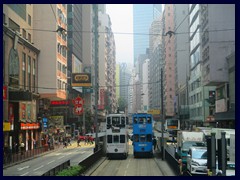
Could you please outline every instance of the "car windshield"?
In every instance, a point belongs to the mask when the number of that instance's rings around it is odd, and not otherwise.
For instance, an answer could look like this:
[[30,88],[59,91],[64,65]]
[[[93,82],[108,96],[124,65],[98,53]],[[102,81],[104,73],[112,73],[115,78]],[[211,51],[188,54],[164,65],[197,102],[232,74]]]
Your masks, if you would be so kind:
[[192,153],[192,158],[197,159],[207,159],[207,150],[203,149],[199,149],[197,150],[193,150]]
[[235,164],[231,163],[233,164],[227,164],[227,168],[225,169],[231,170],[235,170]]
[[198,146],[203,147],[205,146],[203,142],[197,142],[191,141],[187,141],[183,143],[183,149],[184,151],[188,151],[190,147],[194,146]]

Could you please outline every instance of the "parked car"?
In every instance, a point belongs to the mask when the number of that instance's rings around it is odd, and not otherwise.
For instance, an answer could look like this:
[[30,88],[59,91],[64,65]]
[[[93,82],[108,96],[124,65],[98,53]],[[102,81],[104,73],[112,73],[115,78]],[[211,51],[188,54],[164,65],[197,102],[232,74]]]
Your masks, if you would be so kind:
[[[226,176],[235,176],[235,162],[228,161],[227,163],[226,170]],[[222,176],[222,170],[219,170],[218,167],[218,162],[216,162],[216,175],[218,176]]]
[[205,147],[190,147],[189,152],[187,156],[187,170],[192,174],[199,174],[197,175],[204,174],[202,175],[207,174],[207,148]]

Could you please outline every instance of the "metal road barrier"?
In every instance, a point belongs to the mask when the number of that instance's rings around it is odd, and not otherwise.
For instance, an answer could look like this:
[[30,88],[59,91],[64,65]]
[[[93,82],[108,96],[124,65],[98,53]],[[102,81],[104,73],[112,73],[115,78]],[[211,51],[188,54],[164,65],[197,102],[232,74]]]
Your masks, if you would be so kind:
[[68,168],[70,165],[70,160],[68,160],[66,161],[61,164],[56,166],[42,175],[43,176],[54,176],[59,172],[63,170]]
[[170,167],[172,168],[177,175],[180,175],[180,170],[178,160],[169,153],[167,153],[169,152],[165,150],[165,158]]
[[90,168],[99,160],[100,160],[103,155],[103,148],[99,148],[99,150],[91,155],[87,158],[80,162],[78,165],[82,166],[84,169],[83,175],[89,168]]

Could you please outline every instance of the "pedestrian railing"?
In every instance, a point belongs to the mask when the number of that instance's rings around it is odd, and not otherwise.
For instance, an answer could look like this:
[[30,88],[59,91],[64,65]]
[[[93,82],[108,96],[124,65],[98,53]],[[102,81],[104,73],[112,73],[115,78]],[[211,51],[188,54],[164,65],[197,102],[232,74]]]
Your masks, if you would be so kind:
[[31,150],[23,151],[19,151],[18,153],[14,152],[15,153],[7,152],[9,153],[4,153],[3,162],[3,167],[16,163],[20,162],[25,160],[36,156],[48,151],[51,151],[57,148],[59,148],[59,146],[54,146],[54,148],[49,148],[45,146],[41,147],[39,147]]

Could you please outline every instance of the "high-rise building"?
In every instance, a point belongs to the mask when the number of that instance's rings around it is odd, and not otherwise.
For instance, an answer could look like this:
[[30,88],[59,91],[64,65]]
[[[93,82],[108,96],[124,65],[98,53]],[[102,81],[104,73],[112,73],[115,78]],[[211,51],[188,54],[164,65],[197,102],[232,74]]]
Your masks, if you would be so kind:
[[[150,31],[149,51],[150,56],[149,54],[150,59],[149,66],[150,71],[149,72],[149,99],[149,108],[152,109],[161,109],[161,81],[160,76],[161,78],[160,72],[161,74],[161,68],[163,68],[163,36],[157,36],[154,34],[162,34],[163,32],[163,20],[161,15],[160,18],[153,21],[150,28],[149,33]],[[155,120],[157,120],[157,117],[155,117]]]
[[188,92],[187,81],[187,77],[189,73],[189,59],[190,55],[189,44],[189,36],[187,32],[189,31],[188,10],[189,5],[187,4],[174,4],[174,29],[175,35],[173,36],[174,38],[175,50],[175,86],[176,94],[174,104],[174,110],[176,117],[176,118],[180,119],[183,128],[188,126],[189,118],[188,100],[187,96]]
[[[165,59],[164,64],[164,71],[163,69],[164,77],[164,98],[165,114],[166,118],[175,116],[174,108],[175,88],[175,59],[174,54],[175,56],[174,45],[174,37],[170,34],[164,37],[164,45],[165,49],[164,54]],[[167,4],[166,6],[165,4],[164,15],[164,34],[168,34],[168,32],[174,31],[174,14],[173,5],[171,4]]]
[[206,110],[207,114],[206,119],[203,120],[206,125],[212,124],[214,126],[218,126],[228,128],[235,128],[235,91],[230,91],[232,84],[231,80],[235,80],[233,74],[235,66],[235,4],[201,4],[200,7],[200,11],[201,37],[201,51],[202,70],[201,68],[202,76],[201,82],[202,81],[205,89],[211,87],[216,86],[216,92],[213,88],[208,90],[206,95],[208,101],[205,100]]
[[160,4],[133,4],[133,23],[134,43],[134,64],[136,64],[137,59],[140,54],[145,54],[146,52],[146,48],[150,47],[149,46],[149,29],[153,20],[159,18],[162,12],[162,5]]
[[38,80],[39,78],[38,73],[39,55],[40,51],[34,41],[34,37],[37,31],[34,31],[33,21],[34,17],[33,8],[33,4],[4,4],[3,8],[3,83],[3,142],[4,150],[13,150],[10,152],[15,153],[14,145],[15,143],[20,144],[22,141],[25,145],[25,150],[29,150],[33,149],[33,143],[32,139],[40,140],[41,138],[39,129],[40,125],[37,119],[39,99],[39,93]]
[[[107,12],[100,11],[99,14],[99,20],[100,24],[99,29],[100,32],[107,32],[99,34],[99,83],[100,89],[99,100],[99,104],[100,104],[98,109],[101,110],[103,117],[105,114],[105,109],[108,113],[112,113],[116,112],[117,108],[116,91],[116,81],[115,83],[116,75],[116,59],[115,44],[114,35],[111,28],[111,21],[109,15],[105,13]],[[104,9],[106,8],[102,8],[100,9]]]

